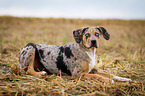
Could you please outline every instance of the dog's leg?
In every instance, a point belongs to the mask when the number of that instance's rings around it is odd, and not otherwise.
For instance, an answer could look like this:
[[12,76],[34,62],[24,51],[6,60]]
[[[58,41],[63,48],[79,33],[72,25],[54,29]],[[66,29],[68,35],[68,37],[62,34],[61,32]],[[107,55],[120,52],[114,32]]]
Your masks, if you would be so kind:
[[113,80],[123,81],[127,81],[128,82],[133,81],[129,78],[125,78],[117,76],[113,76]]
[[33,55],[28,67],[27,73],[31,75],[43,75],[47,73],[45,71],[37,72],[34,70],[34,66],[35,54],[35,48],[33,51]]
[[115,75],[102,72],[98,72],[95,74],[82,73],[81,75],[85,77],[97,79],[98,80],[106,83],[110,82],[114,83],[114,80],[123,81],[132,81],[132,80],[128,78],[118,77],[120,76],[115,76]]
[[132,80],[128,78],[118,77],[120,76],[115,76],[115,75],[102,72],[98,72],[95,74],[100,74],[100,75],[108,78],[112,78],[113,80],[124,81],[132,81]]
[[98,74],[94,74],[82,73],[81,75],[84,77],[97,79],[97,80],[107,83],[111,82],[114,83],[114,81],[110,79],[105,77]]
[[102,72],[98,72],[94,74],[98,74],[105,77],[110,78],[114,77],[115,75]]

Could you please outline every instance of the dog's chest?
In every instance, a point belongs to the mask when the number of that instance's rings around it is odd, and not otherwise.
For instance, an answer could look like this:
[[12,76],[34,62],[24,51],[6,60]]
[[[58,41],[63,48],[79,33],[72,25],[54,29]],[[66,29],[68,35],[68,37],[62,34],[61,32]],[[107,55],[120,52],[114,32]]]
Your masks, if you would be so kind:
[[96,56],[95,52],[96,54],[96,49],[90,51],[86,51],[86,54],[89,56],[90,60],[89,65],[89,69],[88,73],[93,69],[96,64]]

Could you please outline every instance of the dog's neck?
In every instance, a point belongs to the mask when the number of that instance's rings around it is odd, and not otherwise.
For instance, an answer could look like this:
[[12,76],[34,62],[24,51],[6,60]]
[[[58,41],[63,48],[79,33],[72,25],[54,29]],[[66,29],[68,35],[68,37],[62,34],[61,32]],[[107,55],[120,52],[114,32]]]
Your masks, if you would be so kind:
[[[87,62],[89,62],[89,70],[88,73],[94,68],[94,66],[96,65],[96,48],[93,47],[93,48],[89,48],[88,50],[87,48],[84,48],[84,46],[80,44],[77,43],[74,43],[75,46],[74,46],[76,48],[76,50],[78,50],[78,52],[82,52],[83,53],[84,57],[81,58],[85,59]],[[85,55],[87,55],[87,57]],[[90,57],[88,58],[88,57]],[[78,49],[79,49],[79,50]]]
[[93,69],[96,64],[96,48],[92,48],[90,49],[86,51],[85,51],[87,55],[88,55],[91,60],[89,64],[89,69],[88,73]]

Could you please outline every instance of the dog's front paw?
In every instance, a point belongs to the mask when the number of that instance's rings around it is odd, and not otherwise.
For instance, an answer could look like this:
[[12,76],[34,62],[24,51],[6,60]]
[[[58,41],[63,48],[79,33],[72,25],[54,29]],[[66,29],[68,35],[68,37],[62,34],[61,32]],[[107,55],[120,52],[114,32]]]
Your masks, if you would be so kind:
[[40,72],[35,75],[37,76],[40,77],[38,76],[43,76],[47,74],[47,72],[43,71]]
[[42,76],[47,74],[47,72],[43,71],[39,74]]
[[113,82],[110,82],[114,84],[114,80],[110,80]]
[[129,82],[133,80],[130,80],[132,79],[120,77],[118,76],[114,76],[113,79],[116,80],[121,81],[125,81]]

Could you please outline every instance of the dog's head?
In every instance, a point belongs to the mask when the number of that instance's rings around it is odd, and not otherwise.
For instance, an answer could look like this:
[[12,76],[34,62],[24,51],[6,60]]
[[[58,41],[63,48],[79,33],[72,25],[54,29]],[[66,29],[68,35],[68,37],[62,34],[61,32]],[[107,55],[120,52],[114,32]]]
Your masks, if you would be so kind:
[[98,48],[99,46],[99,41],[102,34],[103,36],[106,40],[109,40],[110,39],[110,35],[106,30],[105,28],[101,27],[85,27],[87,28],[78,29],[73,31],[73,35],[75,39],[76,42],[81,44],[85,47],[88,48],[88,49],[93,47]]

